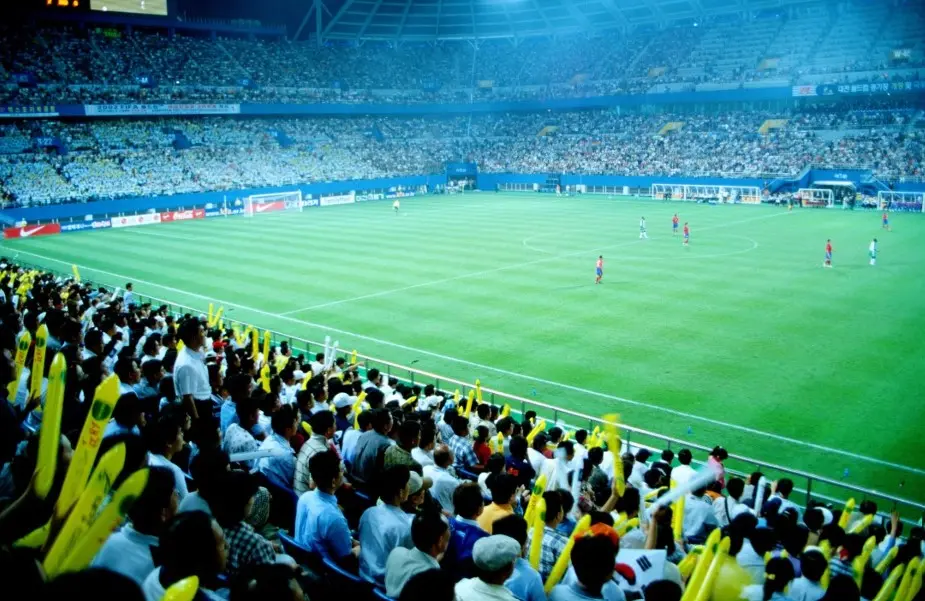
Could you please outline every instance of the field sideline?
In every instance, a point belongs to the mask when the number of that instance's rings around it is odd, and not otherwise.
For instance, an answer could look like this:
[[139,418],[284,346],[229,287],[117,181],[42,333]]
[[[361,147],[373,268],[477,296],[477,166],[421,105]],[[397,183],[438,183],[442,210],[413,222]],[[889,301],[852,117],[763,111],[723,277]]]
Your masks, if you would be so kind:
[[[892,216],[893,232],[880,231],[879,213],[702,205],[593,197],[573,198],[489,193],[403,200],[398,216],[385,201],[244,218],[214,219],[5,242],[4,254],[64,272],[75,262],[85,278],[120,286],[135,280],[137,292],[206,310],[209,300],[224,303],[227,316],[316,341],[329,332],[346,348],[461,379],[480,378],[486,386],[593,415],[618,410],[628,424],[791,466],[918,501],[925,500],[925,448],[920,432],[925,416],[921,334],[925,331],[925,254],[920,245],[925,222],[920,214]],[[676,210],[692,229],[690,248],[671,235],[670,220]],[[835,270],[821,268],[825,239],[834,240]],[[875,268],[867,264],[867,244],[878,236],[882,253]],[[910,471],[827,451],[825,447],[914,468]],[[604,285],[594,286],[594,261],[602,253],[605,261]],[[638,221],[645,214],[650,240],[638,239]]]

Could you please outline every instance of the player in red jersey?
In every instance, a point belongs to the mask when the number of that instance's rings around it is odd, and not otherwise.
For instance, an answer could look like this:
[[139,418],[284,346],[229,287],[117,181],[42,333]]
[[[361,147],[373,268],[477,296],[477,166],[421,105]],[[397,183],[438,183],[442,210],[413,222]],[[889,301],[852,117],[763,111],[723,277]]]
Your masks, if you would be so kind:
[[673,215],[672,222],[672,226],[673,236],[677,236],[678,235],[679,223],[679,218],[677,214],[677,213]]
[[690,230],[687,222],[686,221],[683,227],[683,245],[688,246],[689,244],[690,234]]
[[889,217],[888,213],[885,209],[882,215],[882,229],[884,229],[888,231],[891,231],[891,227],[889,223]]
[[827,239],[825,250],[825,257],[823,267],[833,268],[832,262],[832,258],[833,248],[830,239]]

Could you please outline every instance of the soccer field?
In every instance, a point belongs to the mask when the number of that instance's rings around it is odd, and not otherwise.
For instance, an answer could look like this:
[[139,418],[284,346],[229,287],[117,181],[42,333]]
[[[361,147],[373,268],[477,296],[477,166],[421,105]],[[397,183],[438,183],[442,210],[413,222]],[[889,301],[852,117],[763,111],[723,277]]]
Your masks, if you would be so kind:
[[[64,272],[77,263],[84,278],[119,286],[134,280],[137,292],[205,310],[210,300],[225,307],[226,316],[317,341],[329,333],[345,348],[464,380],[593,415],[617,411],[627,424],[805,470],[919,501],[925,500],[925,386],[922,336],[925,331],[925,220],[918,214],[892,215],[893,232],[881,231],[879,213],[832,210],[786,210],[761,206],[709,206],[657,201],[478,193],[462,196],[403,199],[399,215],[385,201],[244,217],[221,218],[6,242],[5,255]],[[671,217],[676,211],[692,228],[689,248],[671,233]],[[868,266],[867,248],[873,236],[881,241],[877,266]],[[826,238],[834,244],[834,269],[821,268]],[[603,285],[594,285],[594,262],[601,253],[605,262]],[[639,241],[638,222],[645,215],[650,239]]]

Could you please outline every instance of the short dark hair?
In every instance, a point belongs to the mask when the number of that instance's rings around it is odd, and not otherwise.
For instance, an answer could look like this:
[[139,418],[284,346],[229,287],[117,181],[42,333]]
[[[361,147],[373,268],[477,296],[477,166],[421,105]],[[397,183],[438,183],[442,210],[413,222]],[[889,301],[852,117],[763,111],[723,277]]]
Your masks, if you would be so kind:
[[538,433],[534,438],[532,444],[532,449],[539,451],[545,450],[548,443],[548,437],[543,433]]
[[564,450],[567,456],[574,454],[574,442],[569,440],[570,441],[564,441],[559,443],[558,448]]
[[367,403],[373,409],[380,408],[385,399],[384,394],[380,389],[371,388],[366,390],[367,395],[365,399]]
[[425,553],[429,551],[431,547],[439,542],[449,528],[447,521],[443,518],[441,514],[433,512],[425,512],[416,516],[411,525],[411,539],[417,549]]
[[392,414],[388,409],[379,407],[381,408],[371,409],[372,427],[378,432],[384,431],[386,427],[392,420]]
[[469,423],[468,419],[462,416],[457,416],[452,423],[454,434],[458,435],[462,432],[468,433]]
[[493,503],[500,504],[505,504],[509,502],[511,498],[517,490],[517,480],[512,476],[505,473],[500,473],[495,476],[494,481],[490,487]]
[[555,492],[559,494],[562,505],[563,510],[567,516],[571,512],[575,501],[570,492],[566,490],[561,489]]
[[412,446],[421,435],[422,428],[419,422],[409,420],[402,423],[399,429],[399,440],[403,446]]
[[130,356],[121,356],[116,362],[114,369],[114,372],[118,377],[121,382],[125,382],[132,373],[136,365],[136,360]]
[[173,581],[194,575],[199,576],[201,581],[208,581],[220,572],[216,560],[218,556],[212,522],[212,517],[202,511],[191,511],[177,514],[161,535],[159,541],[159,550],[162,560],[162,573],[167,572]]
[[510,455],[516,458],[524,458],[526,457],[528,445],[526,439],[521,436],[515,436],[510,439],[509,446],[509,451]]
[[368,427],[372,426],[372,420],[373,416],[371,411],[363,411],[356,417],[356,421],[360,431],[364,431]]
[[861,514],[866,515],[876,515],[878,507],[875,501],[869,500],[865,500],[860,503],[859,510]]
[[692,460],[692,454],[690,450],[685,448],[680,450],[678,454],[678,462],[684,465],[689,465]]
[[778,481],[776,490],[780,494],[786,498],[790,495],[793,489],[794,485],[792,480],[788,478],[783,478]]
[[624,495],[617,501],[616,508],[616,512],[624,512],[628,514],[639,511],[640,503],[640,492],[638,488],[627,487],[624,492]]
[[645,601],[680,601],[683,593],[681,587],[674,581],[662,579],[650,582],[643,591]]
[[392,465],[384,470],[379,478],[379,487],[380,497],[384,499],[391,499],[396,497],[407,485],[410,478],[410,471],[408,467],[404,465]]
[[160,375],[160,372],[163,366],[161,359],[152,359],[142,363],[141,369],[143,377],[150,382],[154,378]]
[[272,414],[271,421],[271,427],[275,433],[282,435],[286,428],[291,427],[298,416],[297,410],[293,405],[287,404],[283,404],[276,412]]
[[603,461],[604,455],[604,450],[600,447],[593,447],[588,452],[588,458],[592,464],[596,465],[600,465]]
[[432,422],[422,423],[420,427],[420,435],[419,448],[425,448],[436,441],[436,429]]
[[490,416],[491,408],[488,404],[484,404],[484,403],[479,405],[476,411],[479,418],[482,419],[486,419]]
[[553,443],[558,443],[561,438],[563,434],[562,428],[555,426],[547,431],[548,439]]
[[575,436],[575,442],[583,445],[588,435],[588,431],[584,429],[580,429],[575,432],[574,438]]
[[143,406],[137,395],[133,392],[129,392],[121,395],[112,411],[112,419],[122,426],[128,427],[137,425],[140,416],[143,411]]
[[258,482],[252,474],[240,471],[229,471],[225,476],[221,485],[221,491],[210,505],[216,519],[223,528],[234,526],[241,522],[247,517],[246,513],[247,505],[256,494],[258,490]]
[[280,564],[260,564],[246,567],[232,583],[230,601],[262,601],[266,599],[283,600],[293,598],[292,580],[298,581],[296,574],[289,566]]
[[177,330],[177,335],[179,339],[183,341],[185,345],[189,345],[192,340],[197,336],[202,325],[197,319],[187,319],[180,324]]
[[172,471],[166,467],[155,466],[149,468],[147,481],[142,492],[135,500],[128,512],[128,516],[137,531],[147,534],[159,534],[162,511],[169,506],[175,489],[175,479]]
[[309,424],[314,435],[321,435],[330,429],[335,427],[336,421],[334,414],[328,410],[323,410],[311,415],[309,419]]
[[480,509],[484,506],[484,502],[480,487],[477,483],[471,482],[465,482],[457,487],[453,494],[453,504],[458,516],[467,519],[474,519],[478,514]]
[[380,371],[376,368],[372,368],[367,371],[367,380],[369,381],[373,381],[378,379],[380,375]]
[[558,515],[562,510],[562,499],[557,491],[547,491],[542,496],[546,504],[546,515],[547,521],[550,521]]
[[492,534],[508,536],[516,541],[522,546],[526,543],[528,530],[526,520],[522,517],[515,514],[510,514],[493,522],[492,527]]
[[314,482],[326,486],[331,482],[337,479],[340,473],[341,467],[340,468],[341,461],[337,454],[333,451],[325,451],[312,456],[309,461],[309,472]]
[[670,464],[674,457],[674,453],[671,449],[666,449],[662,451],[661,456],[662,461]]
[[608,537],[603,536],[582,537],[576,541],[572,551],[572,564],[580,583],[594,592],[598,592],[602,586],[612,579],[614,570],[616,554],[618,549]]
[[806,577],[809,581],[817,582],[821,579],[828,566],[828,562],[820,551],[814,550],[809,550],[803,552],[800,558],[800,563],[802,575]]
[[253,415],[257,411],[259,410],[260,402],[256,397],[246,397],[236,402],[235,410],[239,420]]
[[440,569],[431,569],[417,574],[408,580],[404,586],[398,601],[418,601],[422,599],[428,599],[432,601],[453,601],[455,597],[454,589],[455,580],[447,571]]
[[739,499],[743,493],[745,484],[743,480],[737,477],[733,477],[727,481],[726,486],[727,491],[731,497],[735,499]]
[[496,428],[499,433],[503,433],[513,429],[515,423],[513,419],[509,417],[504,417],[498,420],[496,424]]

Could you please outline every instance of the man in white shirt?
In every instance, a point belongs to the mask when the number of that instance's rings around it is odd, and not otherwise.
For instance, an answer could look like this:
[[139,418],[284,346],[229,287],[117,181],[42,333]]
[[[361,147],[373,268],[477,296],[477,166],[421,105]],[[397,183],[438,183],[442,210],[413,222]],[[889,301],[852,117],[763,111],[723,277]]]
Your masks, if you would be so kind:
[[824,596],[825,590],[821,585],[820,581],[829,565],[819,547],[806,547],[800,557],[800,567],[802,576],[793,580],[788,591],[788,596],[794,601],[817,601]]
[[174,367],[173,376],[176,394],[183,402],[191,416],[198,418],[197,402],[211,406],[211,389],[208,372],[201,349],[204,343],[205,335],[201,322],[195,319],[188,319],[181,324],[178,331],[178,337],[184,342],[184,348],[178,352]]
[[508,536],[496,535],[480,539],[473,545],[473,561],[477,570],[478,577],[461,580],[455,587],[456,601],[516,601],[516,597],[503,585],[514,572],[514,564],[521,554],[521,545]]
[[641,488],[645,486],[645,473],[648,471],[649,467],[647,462],[651,454],[649,450],[645,449],[640,449],[635,456],[635,462],[631,473],[627,479],[627,483],[632,485],[637,488]]
[[455,515],[455,508],[453,502],[453,495],[461,482],[450,472],[450,468],[453,464],[454,459],[452,451],[447,445],[443,444],[436,448],[434,452],[434,465],[423,466],[423,474],[425,478],[430,478],[433,483],[430,492],[434,499],[440,504],[444,511]]
[[411,450],[411,455],[413,460],[423,467],[434,465],[434,453],[436,442],[436,432],[433,426],[427,425],[422,427],[421,432],[419,445]]
[[133,580],[140,586],[155,567],[152,555],[152,549],[157,547],[158,539],[165,525],[177,512],[178,500],[173,473],[168,468],[160,467],[150,468],[146,485],[140,496],[134,502],[128,512],[129,522],[107,539],[91,563],[91,567],[105,568],[121,574]]
[[386,563],[385,585],[387,595],[396,599],[400,596],[405,585],[414,575],[426,571],[440,568],[440,562],[449,544],[450,534],[448,522],[444,517],[427,512],[416,516],[411,526],[411,538],[415,548],[409,549],[400,546],[392,550]]
[[721,528],[726,526],[739,515],[750,511],[749,507],[739,502],[744,490],[744,481],[739,478],[731,478],[727,483],[726,489],[727,495],[714,500],[713,505],[713,511],[718,524]]
[[696,470],[691,467],[692,457],[692,452],[688,449],[682,449],[677,456],[680,465],[672,469],[671,474],[671,480],[679,487],[696,475]]
[[709,528],[718,524],[711,504],[706,502],[703,498],[706,492],[706,488],[701,488],[688,495],[685,500],[684,511],[683,530],[685,540],[704,541]]
[[424,398],[418,401],[418,409],[421,411],[425,411],[432,412],[436,411],[445,400],[444,396],[437,395],[434,385],[428,384],[424,390]]
[[767,503],[768,505],[776,503],[779,504],[777,513],[780,514],[789,509],[796,511],[798,522],[802,515],[801,508],[788,499],[793,489],[793,481],[788,478],[782,478],[773,485],[773,492]]
[[382,503],[365,511],[360,519],[358,534],[360,544],[359,567],[359,574],[362,579],[378,587],[384,586],[387,560],[393,549],[398,547],[413,548],[410,530],[412,516],[402,510],[401,506],[409,497],[410,470],[405,466],[395,465],[381,472],[380,498]]
[[188,493],[185,475],[179,467],[171,461],[172,456],[184,448],[184,424],[180,423],[176,418],[166,415],[159,418],[154,426],[155,430],[149,450],[148,459],[148,465],[154,467],[166,467],[174,474],[174,484],[181,502]]
[[547,445],[548,439],[545,434],[539,433],[534,438],[531,446],[527,451],[527,459],[531,465],[535,473],[539,475],[542,471],[546,458],[543,452]]

